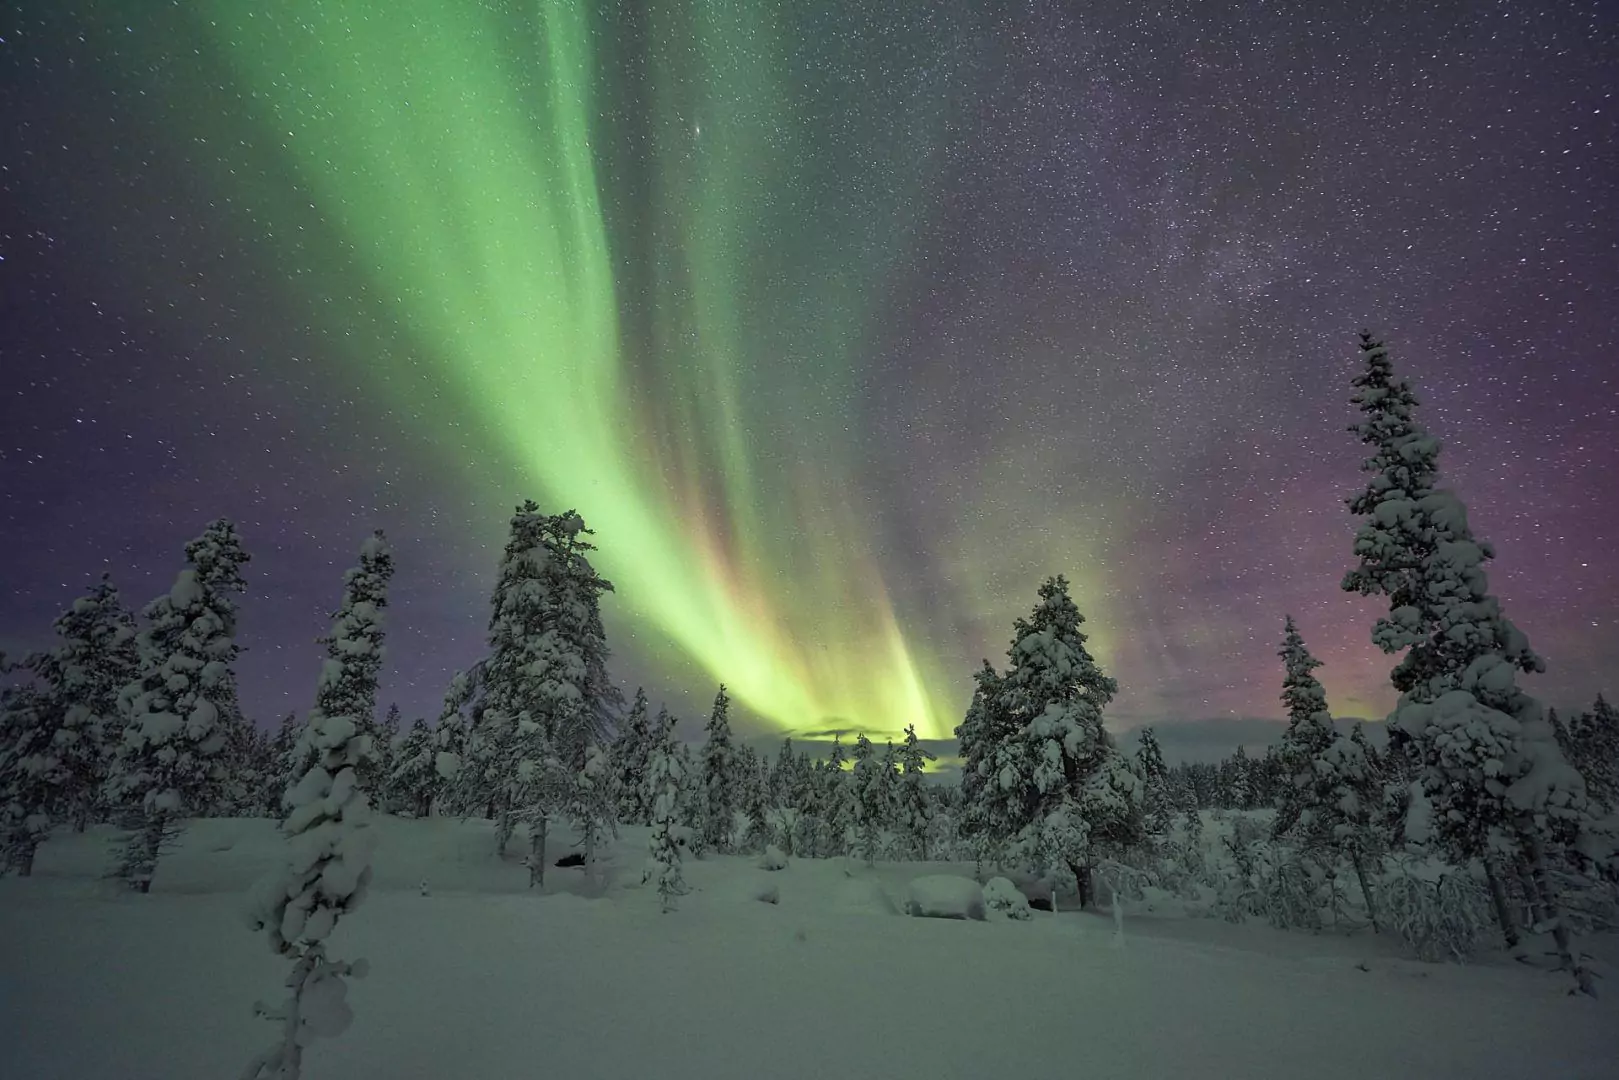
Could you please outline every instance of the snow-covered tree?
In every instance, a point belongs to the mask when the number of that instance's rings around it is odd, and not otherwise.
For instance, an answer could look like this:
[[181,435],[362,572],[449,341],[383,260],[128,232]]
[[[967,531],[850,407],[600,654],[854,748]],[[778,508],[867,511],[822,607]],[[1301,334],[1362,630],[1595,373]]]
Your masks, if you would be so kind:
[[430,816],[435,801],[445,784],[437,765],[438,748],[435,743],[434,732],[423,719],[417,718],[396,752],[388,786],[397,805],[408,810],[418,819]]
[[650,820],[650,806],[647,800],[647,772],[653,747],[653,735],[645,690],[638,688],[628,715],[613,746],[612,758],[615,771],[619,820],[636,825],[648,824]]
[[[0,689],[0,873],[13,869],[21,876],[31,876],[35,853],[51,828],[50,805],[65,776],[51,745],[59,726],[59,711],[42,688],[28,681]],[[0,655],[0,675],[10,674],[11,668]]]
[[649,844],[649,856],[642,882],[655,882],[664,912],[673,910],[676,898],[686,892],[682,871],[682,858],[677,838],[685,765],[684,757],[677,751],[672,722],[658,724],[646,780],[652,808],[652,829]]
[[471,719],[465,712],[473,700],[482,666],[481,662],[468,671],[456,673],[452,678],[433,732],[436,765],[443,783],[439,796],[443,803],[443,811],[470,817],[482,792],[474,789],[468,778],[476,771],[472,768]]
[[1281,740],[1280,755],[1284,772],[1284,781],[1273,825],[1273,834],[1279,837],[1295,829],[1302,814],[1316,809],[1324,793],[1317,783],[1316,766],[1337,736],[1327,705],[1324,689],[1313,673],[1322,664],[1308,650],[1292,617],[1287,616],[1284,626],[1284,641],[1279,654],[1285,664],[1282,699],[1288,714],[1288,723]]
[[853,767],[850,776],[855,840],[854,854],[870,866],[876,860],[880,834],[888,825],[890,809],[886,802],[888,788],[882,776],[884,765],[864,731],[858,733],[853,753]]
[[390,812],[394,811],[390,779],[393,774],[396,762],[395,756],[401,736],[403,724],[401,711],[396,702],[389,706],[375,736],[376,763],[373,769],[377,784],[372,790],[373,809],[378,812]]
[[914,725],[905,728],[905,740],[898,749],[897,756],[900,774],[895,794],[894,818],[896,827],[906,837],[919,858],[925,861],[930,858],[929,844],[936,807],[928,793],[925,777],[926,762],[936,759],[934,755],[920,744]]
[[1006,673],[980,683],[980,729],[991,733],[994,752],[976,763],[982,774],[975,794],[988,829],[1001,830],[1017,854],[1040,869],[1065,869],[1075,876],[1082,905],[1091,901],[1090,871],[1101,858],[1120,855],[1143,838],[1140,781],[1103,726],[1100,712],[1116,691],[1116,682],[1102,673],[1086,649],[1082,616],[1069,596],[1067,581],[1061,575],[1044,582],[1031,617],[1016,620]]
[[1363,517],[1353,546],[1359,564],[1344,576],[1344,590],[1388,598],[1390,609],[1375,625],[1372,641],[1388,653],[1406,652],[1391,674],[1401,699],[1389,721],[1392,747],[1410,758],[1434,838],[1459,859],[1482,858],[1491,878],[1504,931],[1513,934],[1494,866],[1502,859],[1522,858],[1538,891],[1559,952],[1582,990],[1591,991],[1591,973],[1575,956],[1547,868],[1549,847],[1562,835],[1583,830],[1588,816],[1584,781],[1562,756],[1542,705],[1517,685],[1517,674],[1544,671],[1544,662],[1530,647],[1526,636],[1506,619],[1499,599],[1489,592],[1484,566],[1494,550],[1472,534],[1462,502],[1439,484],[1439,444],[1415,419],[1417,400],[1406,381],[1396,376],[1385,346],[1367,333],[1359,342],[1365,368],[1355,379],[1355,403],[1364,417],[1354,430],[1373,452],[1363,465],[1372,478],[1349,502],[1352,512]]
[[732,738],[728,715],[729,698],[722,684],[715,699],[710,717],[705,727],[705,741],[701,750],[702,808],[701,828],[706,845],[717,850],[729,850],[733,815],[738,806],[740,778],[738,750]]
[[326,661],[317,687],[316,706],[326,717],[353,717],[360,732],[371,737],[375,753],[360,766],[366,790],[376,792],[385,774],[385,737],[375,714],[379,677],[384,657],[384,610],[387,606],[388,588],[394,570],[391,551],[380,529],[363,543],[358,565],[346,572],[341,605],[334,614],[331,632],[319,642],[326,647]]
[[326,955],[326,943],[339,919],[353,912],[363,901],[371,875],[371,857],[375,844],[370,809],[362,783],[363,766],[374,752],[372,736],[363,732],[352,715],[328,715],[318,707],[312,711],[300,739],[300,758],[311,764],[286,794],[287,816],[280,827],[286,839],[286,862],[259,882],[250,893],[247,916],[251,930],[264,933],[273,952],[293,960],[286,986],[289,994],[278,1007],[258,1003],[257,1014],[280,1025],[280,1038],[251,1062],[245,1080],[299,1080],[303,1052],[313,1039],[341,1034],[351,1022],[345,978],[366,975],[365,960],[337,961]]
[[[600,596],[613,588],[588,562],[590,531],[576,512],[545,516],[528,500],[514,514],[495,589],[489,633],[491,651],[483,669],[481,715],[472,735],[488,750],[481,779],[494,806],[498,840],[502,849],[519,817],[529,824],[531,885],[543,885],[550,818],[595,805],[606,778],[586,773],[589,747],[599,744],[620,698],[605,669],[608,652],[600,615]],[[582,833],[598,827],[594,814],[573,820]]]
[[137,628],[132,613],[125,607],[108,574],[54,622],[59,644],[27,662],[60,714],[60,724],[53,737],[53,753],[62,779],[56,793],[57,811],[71,820],[76,831],[82,831],[99,807],[115,743],[122,732],[118,709],[118,695],[138,674]]
[[847,757],[841,741],[841,733],[835,733],[832,745],[817,774],[814,810],[816,833],[815,847],[822,858],[831,858],[846,853],[848,832],[852,824],[853,810],[850,788],[844,768]]
[[148,626],[137,637],[141,672],[118,696],[124,734],[109,776],[109,797],[139,812],[143,823],[124,848],[117,873],[136,890],[147,892],[162,848],[185,816],[205,810],[224,773],[219,759],[227,738],[224,719],[237,711],[233,663],[237,655],[235,594],[246,589],[240,568],[249,560],[232,523],[221,518],[185,547],[190,566],[181,572],[169,593],[154,600],[143,612]]
[[1378,925],[1377,899],[1370,885],[1366,859],[1377,852],[1376,821],[1380,787],[1373,762],[1367,758],[1364,738],[1338,734],[1328,711],[1324,689],[1312,673],[1322,664],[1308,650],[1291,616],[1285,620],[1283,644],[1280,653],[1285,671],[1282,698],[1290,716],[1279,753],[1285,776],[1273,828],[1274,837],[1290,836],[1307,850],[1333,860],[1346,856],[1354,868],[1374,930]]
[[1169,789],[1168,773],[1155,732],[1150,726],[1141,730],[1135,757],[1136,771],[1142,782],[1143,826],[1150,835],[1161,838],[1167,837],[1173,824],[1176,808]]
[[1610,810],[1619,808],[1619,712],[1599,693],[1592,709],[1576,715],[1569,724],[1565,737],[1570,751],[1568,758],[1584,777],[1590,796]]

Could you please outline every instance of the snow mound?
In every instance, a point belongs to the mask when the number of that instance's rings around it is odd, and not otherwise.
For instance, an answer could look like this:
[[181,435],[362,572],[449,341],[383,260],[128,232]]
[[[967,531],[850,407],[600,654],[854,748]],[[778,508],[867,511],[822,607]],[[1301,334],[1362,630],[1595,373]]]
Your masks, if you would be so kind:
[[759,868],[768,871],[778,871],[786,868],[788,864],[787,856],[775,845],[769,845],[758,861]]
[[982,920],[986,919],[984,891],[974,879],[957,875],[927,875],[912,880],[909,887],[906,914],[921,917]]
[[988,912],[998,917],[1015,921],[1025,921],[1031,919],[1032,915],[1028,900],[1012,881],[1005,877],[994,877],[983,887],[983,900]]

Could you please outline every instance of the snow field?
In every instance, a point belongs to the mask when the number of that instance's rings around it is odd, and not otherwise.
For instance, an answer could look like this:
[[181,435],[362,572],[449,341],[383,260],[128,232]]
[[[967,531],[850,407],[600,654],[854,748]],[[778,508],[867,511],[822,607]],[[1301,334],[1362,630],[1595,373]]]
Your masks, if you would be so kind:
[[[489,823],[382,819],[372,896],[331,938],[337,954],[370,960],[371,976],[350,986],[355,1023],[341,1038],[314,1043],[305,1058],[306,1080],[381,1078],[815,1078],[1157,1077],[1613,1077],[1619,1056],[1619,1011],[1612,1002],[1567,997],[1565,977],[1508,963],[1432,966],[1391,956],[1398,947],[1368,936],[1316,936],[1206,920],[1126,916],[1123,949],[1107,915],[1035,912],[1029,922],[922,919],[890,915],[916,877],[972,871],[970,866],[801,860],[769,873],[744,856],[685,860],[690,893],[662,915],[654,889],[638,886],[648,830],[625,829],[596,888],[577,870],[549,870],[546,895],[530,894],[517,836],[505,861],[493,858]],[[234,1076],[274,1032],[250,1013],[255,998],[275,999],[287,968],[242,921],[247,885],[280,857],[279,838],[268,820],[199,820],[160,865],[151,896],[122,895],[101,880],[109,831],[55,836],[40,849],[35,879],[0,881],[0,1074],[11,1080],[98,1077],[155,1080]],[[758,885],[777,886],[779,904],[754,900]]]

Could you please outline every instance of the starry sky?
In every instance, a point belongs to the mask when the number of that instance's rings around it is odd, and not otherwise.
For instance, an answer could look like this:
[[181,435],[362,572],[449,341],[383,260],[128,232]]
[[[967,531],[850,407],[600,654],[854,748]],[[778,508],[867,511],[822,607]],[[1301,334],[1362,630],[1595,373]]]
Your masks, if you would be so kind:
[[726,681],[750,730],[949,733],[965,708],[979,658],[1002,659],[1011,626],[1048,573],[1069,576],[1100,660],[1120,684],[1112,725],[1278,716],[1282,616],[1298,618],[1338,715],[1380,717],[1392,704],[1385,659],[1368,642],[1376,605],[1339,593],[1354,526],[1342,501],[1361,481],[1348,401],[1356,329],[1384,333],[1446,447],[1441,466],[1499,552],[1491,580],[1551,668],[1532,689],[1564,707],[1619,688],[1619,510],[1619,304],[1619,23],[1601,3],[1022,2],[357,0],[62,2],[9,5],[0,32],[0,636],[10,650],[44,643],[52,616],[106,569],[135,604],[165,590],[206,520],[234,517],[253,555],[241,627],[243,705],[262,722],[310,705],[327,616],[362,538],[384,527],[398,555],[384,700],[432,717],[450,675],[480,656],[493,572],[513,503],[577,508],[596,530],[616,675],[695,720]]

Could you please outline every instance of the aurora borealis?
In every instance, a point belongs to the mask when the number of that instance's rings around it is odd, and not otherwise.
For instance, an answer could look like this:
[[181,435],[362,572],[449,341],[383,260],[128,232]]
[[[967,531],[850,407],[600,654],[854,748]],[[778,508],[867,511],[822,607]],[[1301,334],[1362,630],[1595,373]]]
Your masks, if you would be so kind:
[[1298,617],[1338,714],[1382,715],[1389,662],[1368,643],[1372,608],[1337,591],[1354,528],[1340,500],[1360,482],[1347,398],[1356,328],[1382,330],[1447,445],[1442,467],[1500,553],[1492,580],[1553,669],[1535,688],[1556,704],[1583,704],[1619,669],[1615,511],[1600,496],[1619,463],[1616,213],[1615,29],[1581,8],[1307,12],[1247,3],[1069,5],[381,0],[65,4],[12,14],[3,34],[4,442],[0,637],[32,644],[75,591],[105,567],[137,604],[168,583],[184,541],[218,513],[236,517],[255,560],[243,626],[245,704],[262,719],[308,704],[317,668],[313,640],[360,538],[379,524],[395,539],[399,566],[388,700],[430,716],[451,672],[476,658],[505,517],[522,496],[584,514],[617,591],[606,612],[617,672],[694,721],[722,680],[759,726],[807,733],[847,727],[949,736],[979,657],[1001,658],[1010,624],[1048,573],[1068,574],[1103,665],[1121,682],[1114,723],[1276,714],[1282,614]]

